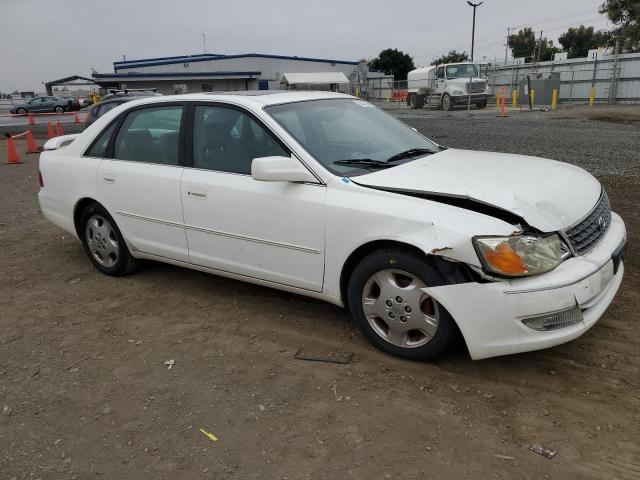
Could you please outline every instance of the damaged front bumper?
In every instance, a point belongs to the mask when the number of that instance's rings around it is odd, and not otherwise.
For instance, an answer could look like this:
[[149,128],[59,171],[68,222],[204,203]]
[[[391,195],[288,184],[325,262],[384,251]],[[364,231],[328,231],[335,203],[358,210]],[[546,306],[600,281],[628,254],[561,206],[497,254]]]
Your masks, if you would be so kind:
[[[539,276],[486,283],[473,282],[428,288],[424,290],[445,307],[456,321],[465,339],[469,351],[473,360],[546,348],[575,339],[592,327],[603,314],[613,299],[622,281],[624,270],[622,259],[626,237],[624,222],[617,214],[612,213],[611,224],[606,235],[596,247],[585,255],[568,259],[553,271]],[[540,331],[525,325],[524,320],[570,310],[580,308],[582,318],[555,329]]]

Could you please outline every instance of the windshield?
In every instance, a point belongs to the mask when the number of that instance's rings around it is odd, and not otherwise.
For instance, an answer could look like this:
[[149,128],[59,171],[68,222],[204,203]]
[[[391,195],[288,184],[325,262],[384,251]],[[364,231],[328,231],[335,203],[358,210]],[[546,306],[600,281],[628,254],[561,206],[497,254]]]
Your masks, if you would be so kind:
[[331,172],[342,177],[367,173],[372,167],[381,168],[397,165],[399,160],[406,160],[440,151],[438,146],[399,121],[369,103],[357,99],[345,98],[343,99],[328,99],[290,103],[266,107],[265,111],[271,116],[311,154]]
[[449,79],[453,79],[463,77],[467,78],[472,77],[478,77],[477,67],[473,64],[458,64],[456,65],[450,65],[446,67],[446,77]]

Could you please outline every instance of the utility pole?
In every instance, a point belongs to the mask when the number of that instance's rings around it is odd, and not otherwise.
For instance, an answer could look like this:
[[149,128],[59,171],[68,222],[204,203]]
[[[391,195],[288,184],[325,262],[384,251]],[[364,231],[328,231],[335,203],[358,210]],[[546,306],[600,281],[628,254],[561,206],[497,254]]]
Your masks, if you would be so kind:
[[509,26],[507,29],[507,34],[505,48],[505,54],[504,65],[507,65],[508,60],[509,40],[510,33],[511,29]]
[[540,59],[541,51],[542,39],[543,31],[541,31],[540,34],[540,38],[538,44],[538,50],[536,60],[536,68],[539,63]]
[[469,0],[467,0],[467,4],[473,8],[473,17],[472,34],[471,55],[471,60],[473,63],[474,57],[474,52],[475,32],[476,10],[476,8],[483,4],[485,2],[480,2],[475,4],[473,3]]

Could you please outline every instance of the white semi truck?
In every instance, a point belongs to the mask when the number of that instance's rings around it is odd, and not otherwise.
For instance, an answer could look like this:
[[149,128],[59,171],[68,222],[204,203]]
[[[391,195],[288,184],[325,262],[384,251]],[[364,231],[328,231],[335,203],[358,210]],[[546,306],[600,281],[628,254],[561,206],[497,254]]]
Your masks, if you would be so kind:
[[469,101],[478,108],[485,108],[490,95],[486,78],[481,78],[476,64],[467,62],[424,67],[413,70],[408,73],[408,89],[407,104],[413,109],[422,108],[426,103],[439,105],[445,110],[451,110],[456,105],[468,105]]

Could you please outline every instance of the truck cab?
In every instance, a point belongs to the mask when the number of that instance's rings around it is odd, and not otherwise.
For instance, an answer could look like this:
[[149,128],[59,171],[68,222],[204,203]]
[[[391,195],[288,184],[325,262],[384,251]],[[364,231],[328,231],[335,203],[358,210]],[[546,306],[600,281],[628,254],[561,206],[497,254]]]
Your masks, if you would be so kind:
[[422,108],[425,103],[440,105],[444,110],[451,110],[457,105],[466,105],[470,103],[479,108],[485,108],[489,95],[487,78],[482,78],[477,65],[470,62],[445,64],[416,69],[408,73],[408,89],[407,104],[412,108]]

